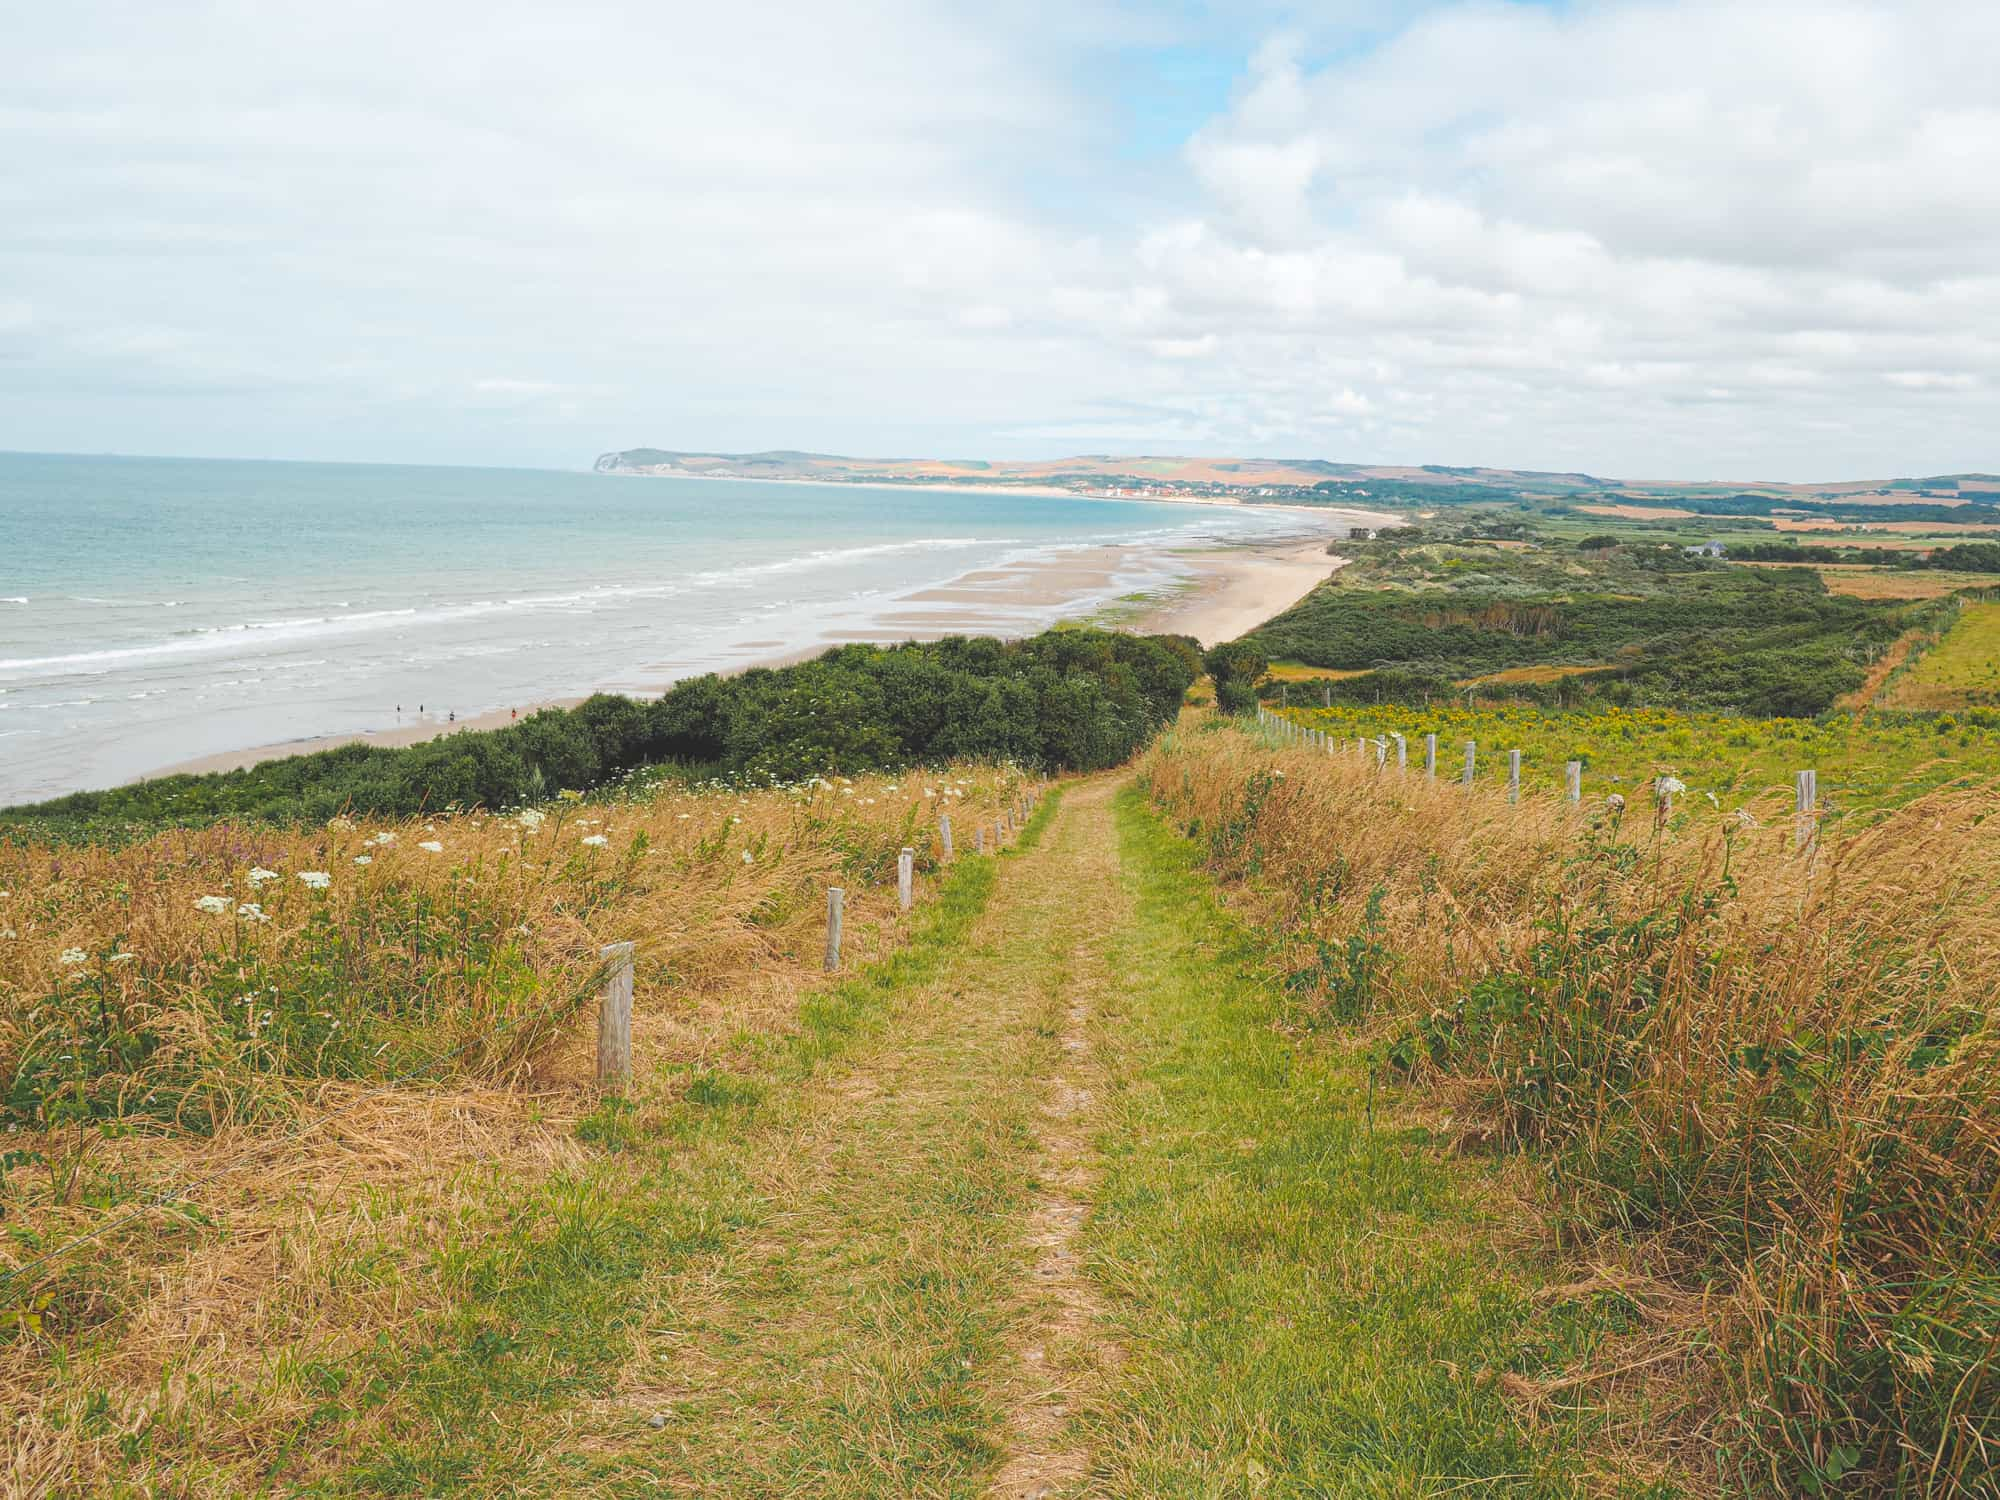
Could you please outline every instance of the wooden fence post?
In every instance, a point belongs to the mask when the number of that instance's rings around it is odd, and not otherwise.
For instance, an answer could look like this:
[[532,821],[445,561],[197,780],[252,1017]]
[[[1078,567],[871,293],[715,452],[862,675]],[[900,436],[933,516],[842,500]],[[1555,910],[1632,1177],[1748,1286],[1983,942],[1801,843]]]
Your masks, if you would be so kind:
[[940,815],[940,831],[942,855],[947,861],[954,857],[954,845],[950,817],[948,812]]
[[597,1077],[600,1084],[621,1088],[630,1078],[632,1058],[631,1023],[634,992],[634,943],[629,941],[603,946],[600,955],[609,967],[600,1005],[597,1057]]
[[1398,772],[1407,771],[1407,742],[1405,736],[1400,733],[1393,733],[1392,737],[1396,746],[1396,761]]
[[1516,749],[1509,751],[1508,790],[1508,798],[1510,802],[1518,802],[1520,793],[1521,752]]
[[1468,739],[1465,743],[1464,767],[1462,777],[1462,785],[1471,786],[1474,780],[1476,753],[1476,741]]
[[1388,742],[1386,738],[1379,738],[1374,741],[1376,770],[1380,772],[1386,765]]
[[824,969],[829,972],[837,971],[840,966],[844,889],[839,887],[828,888],[828,915]]
[[1438,735],[1434,732],[1425,734],[1424,771],[1426,776],[1434,780],[1437,772]]
[[1572,804],[1580,804],[1581,786],[1581,760],[1569,760],[1565,766],[1566,793],[1568,802]]
[[899,853],[897,878],[899,910],[907,913],[911,908],[913,897],[913,875],[914,849],[905,845]]
[[986,828],[983,823],[976,826],[975,835],[975,853],[982,856],[986,853]]

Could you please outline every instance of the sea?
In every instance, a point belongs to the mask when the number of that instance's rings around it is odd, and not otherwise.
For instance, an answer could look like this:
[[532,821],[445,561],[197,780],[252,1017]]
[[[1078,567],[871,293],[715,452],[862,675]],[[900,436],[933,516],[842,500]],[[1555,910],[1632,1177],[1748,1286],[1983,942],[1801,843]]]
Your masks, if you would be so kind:
[[1070,551],[1119,544],[1120,574],[1094,592],[1013,610],[1000,633],[1022,634],[1187,575],[1189,549],[1328,529],[1308,513],[1017,493],[613,475],[572,471],[0,453],[0,807],[120,783],[207,755],[344,734],[372,734],[608,689],[657,691],[679,677],[740,666],[874,629],[911,595],[973,573]]

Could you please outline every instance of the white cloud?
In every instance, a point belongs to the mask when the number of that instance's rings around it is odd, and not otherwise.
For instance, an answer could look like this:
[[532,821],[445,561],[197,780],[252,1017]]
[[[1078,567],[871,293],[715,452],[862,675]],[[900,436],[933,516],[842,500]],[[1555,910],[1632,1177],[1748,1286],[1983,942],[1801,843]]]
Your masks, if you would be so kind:
[[583,463],[605,446],[810,447],[869,452],[1047,452],[1062,441],[1656,473],[1858,474],[2000,466],[1991,444],[2000,371],[2000,174],[2000,7],[1916,0],[1582,0],[1557,9],[1498,1],[1350,8],[1339,31],[1207,37],[1247,59],[1226,109],[1188,122],[1181,156],[1135,169],[1121,144],[1120,66],[1147,92],[1144,47],[1189,41],[1172,23],[1105,5],[949,8],[928,0],[723,7],[500,3],[152,6],[91,0],[18,19],[0,128],[0,445]]

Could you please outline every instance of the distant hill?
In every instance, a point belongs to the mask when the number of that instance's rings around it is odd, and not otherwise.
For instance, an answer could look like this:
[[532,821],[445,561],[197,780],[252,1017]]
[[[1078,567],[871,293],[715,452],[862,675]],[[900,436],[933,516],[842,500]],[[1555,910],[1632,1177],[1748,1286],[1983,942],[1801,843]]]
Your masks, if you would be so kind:
[[1364,500],[1414,506],[1533,499],[1670,507],[1707,515],[1759,514],[1787,506],[1842,508],[2000,506],[2000,475],[1981,473],[1807,484],[1755,481],[1651,481],[1604,478],[1588,474],[1437,465],[1405,466],[1340,463],[1321,459],[1220,456],[1081,455],[1045,460],[867,459],[784,449],[731,455],[641,447],[601,455],[594,466],[603,473],[891,484],[939,484],[1067,489],[1078,493],[1271,499],[1324,504]]

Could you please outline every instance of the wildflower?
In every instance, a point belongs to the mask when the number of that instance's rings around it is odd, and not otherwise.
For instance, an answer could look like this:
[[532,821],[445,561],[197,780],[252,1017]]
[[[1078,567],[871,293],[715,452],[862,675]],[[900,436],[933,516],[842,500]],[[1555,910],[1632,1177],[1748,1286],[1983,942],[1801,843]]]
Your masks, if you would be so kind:
[[88,962],[88,956],[82,949],[71,947],[63,950],[58,957],[60,965],[74,967]]
[[236,908],[236,915],[245,920],[256,923],[267,923],[271,920],[258,903],[243,903]]
[[441,842],[433,840],[426,840],[419,843],[417,847],[421,850],[432,853],[443,853],[443,847]]
[[330,831],[341,832],[352,832],[356,826],[352,820],[344,816],[336,816],[328,822],[327,827]]
[[1747,829],[1757,826],[1755,819],[1747,808],[1739,808],[1733,815],[1735,821],[1742,827]]
[[367,866],[372,864],[372,857],[367,855],[354,856],[353,863],[357,866]]
[[228,913],[233,903],[229,897],[220,895],[205,895],[198,898],[195,903],[197,909],[206,913],[219,915]]
[[281,878],[279,872],[258,866],[252,868],[247,878],[250,884],[254,887]]
[[742,862],[747,865],[754,864],[754,857],[752,851],[746,848],[742,851],[741,856]]
[[319,890],[327,889],[331,884],[330,874],[322,871],[306,871],[298,873],[298,879],[310,889]]
[[1655,783],[1655,790],[1656,796],[1662,799],[1669,798],[1686,790],[1685,784],[1670,775],[1658,779]]
[[1622,794],[1612,793],[1606,799],[1607,808],[1614,812],[1622,812],[1626,804],[1626,800]]
[[592,847],[601,847],[607,845],[609,841],[605,835],[599,834],[592,834],[584,837],[581,841],[584,845]]
[[388,831],[378,831],[367,843],[374,846],[381,847],[395,843],[395,835]]
[[537,832],[544,822],[546,815],[536,808],[524,808],[517,814],[517,822],[524,832]]
[[123,964],[135,962],[135,955],[129,952],[120,952],[112,955],[107,959],[107,964]]

